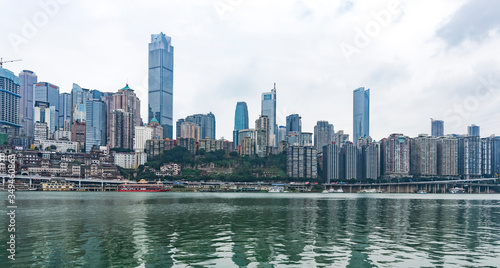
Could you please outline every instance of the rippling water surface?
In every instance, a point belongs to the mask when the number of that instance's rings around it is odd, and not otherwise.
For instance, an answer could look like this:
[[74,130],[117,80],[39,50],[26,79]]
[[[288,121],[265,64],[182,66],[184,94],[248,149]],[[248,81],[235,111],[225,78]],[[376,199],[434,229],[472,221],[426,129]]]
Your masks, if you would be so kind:
[[[258,193],[108,193],[18,192],[16,197],[18,202],[16,229],[17,246],[16,261],[8,261],[6,248],[8,224],[6,216],[0,217],[0,267],[295,267],[388,267],[487,266],[496,267],[500,265],[500,195],[472,195],[324,194]],[[0,194],[6,205],[7,192]]]

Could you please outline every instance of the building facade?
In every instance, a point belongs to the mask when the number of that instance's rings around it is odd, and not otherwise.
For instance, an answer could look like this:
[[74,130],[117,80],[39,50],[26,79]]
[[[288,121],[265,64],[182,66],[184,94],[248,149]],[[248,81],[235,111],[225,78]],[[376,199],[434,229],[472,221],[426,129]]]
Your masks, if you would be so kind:
[[19,136],[19,132],[21,127],[19,117],[19,110],[21,98],[20,91],[20,79],[14,73],[9,70],[0,67],[0,131],[3,133],[7,133],[9,138],[11,138]]
[[148,122],[155,118],[158,120],[164,131],[162,138],[166,138],[173,139],[173,80],[174,58],[174,49],[171,38],[162,33],[151,35],[151,41],[149,44],[149,56],[148,63],[149,67],[148,90]]
[[106,104],[100,100],[90,99],[86,101],[86,131],[85,144],[86,152],[90,152],[94,145],[98,148],[107,144],[107,116],[106,112],[107,112]]
[[33,72],[28,70],[24,70],[19,74],[20,84],[20,95],[21,95],[19,112],[20,124],[22,126],[20,136],[34,137],[34,116],[33,112],[34,102],[34,95],[33,88],[37,81],[37,75]]
[[236,106],[235,113],[234,125],[233,136],[233,149],[236,149],[237,146],[240,145],[240,141],[238,139],[238,134],[239,130],[245,129],[249,129],[248,109],[246,102],[238,102]]
[[295,146],[290,146],[287,151],[287,176],[294,178],[317,178],[317,153],[315,147]]
[[262,93],[261,106],[261,115],[266,116],[269,118],[270,122],[269,121],[270,129],[270,141],[272,145],[273,146],[277,146],[276,138],[277,136],[277,132],[276,109],[276,84],[274,84],[274,88],[269,92]]
[[356,146],[357,144],[357,140],[361,137],[365,137],[369,136],[369,113],[370,93],[370,89],[365,89],[363,86],[353,91],[353,141]]
[[435,120],[431,119],[431,136],[435,137],[439,137],[444,136],[444,121],[440,120]]
[[314,145],[317,149],[320,153],[325,145],[331,144],[333,142],[332,138],[333,138],[332,134],[334,130],[333,131],[333,126],[331,123],[330,125],[328,121],[317,121],[317,123],[315,127],[314,128]]

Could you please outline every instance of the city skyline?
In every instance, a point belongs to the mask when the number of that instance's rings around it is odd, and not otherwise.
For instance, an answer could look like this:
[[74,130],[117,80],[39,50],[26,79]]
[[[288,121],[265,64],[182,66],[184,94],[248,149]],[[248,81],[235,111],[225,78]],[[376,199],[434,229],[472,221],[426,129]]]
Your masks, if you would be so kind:
[[[1,21],[10,20],[5,29],[8,38],[0,43],[3,59],[23,58],[22,62],[9,63],[3,66],[18,75],[22,70],[30,70],[36,73],[39,81],[47,81],[60,87],[60,92],[70,92],[72,83],[106,92],[112,92],[128,81],[143,102],[147,100],[148,79],[147,48],[151,33],[162,32],[173,38],[176,47],[174,88],[178,88],[174,96],[174,121],[192,114],[212,111],[218,119],[217,138],[232,139],[233,115],[226,110],[240,101],[247,102],[251,123],[260,115],[260,95],[276,82],[280,91],[277,107],[277,125],[284,125],[287,115],[297,113],[304,119],[303,131],[312,132],[316,121],[325,120],[333,124],[336,129],[352,135],[352,118],[343,113],[352,109],[350,96],[353,89],[363,86],[372,88],[370,134],[376,141],[393,133],[403,133],[413,138],[422,133],[430,134],[429,117],[444,120],[446,125],[445,133],[465,134],[467,125],[476,124],[481,126],[482,137],[500,132],[494,119],[499,115],[494,104],[499,98],[497,82],[498,58],[493,49],[499,41],[495,34],[494,24],[482,21],[469,25],[475,30],[465,34],[458,31],[464,18],[464,10],[478,10],[485,4],[469,1],[462,3],[433,2],[434,9],[429,9],[429,2],[402,2],[387,24],[381,24],[380,34],[369,37],[369,44],[362,48],[356,47],[355,40],[358,28],[362,33],[370,22],[378,21],[372,16],[389,10],[386,2],[373,3],[362,1],[355,4],[346,1],[309,3],[305,2],[266,4],[258,1],[242,3],[220,17],[212,4],[162,3],[149,3],[148,10],[170,14],[159,19],[148,16],[149,25],[129,26],[130,21],[123,19],[138,9],[133,3],[130,7],[122,7],[120,14],[111,12],[113,4],[104,2],[106,14],[98,13],[86,3],[71,3],[59,6],[59,11],[46,24],[39,28],[36,37],[25,37],[22,32],[23,19],[32,20],[34,14],[44,9],[35,5],[26,9],[13,8]],[[257,11],[266,14],[278,13],[287,17],[286,24],[275,19],[250,24],[249,18]],[[78,11],[81,19],[89,19],[89,24],[81,31],[67,31],[72,15]],[[75,45],[70,47],[48,41],[61,40],[63,31],[65,38],[75,39]],[[186,14],[176,10],[185,10],[189,15],[204,14],[193,21],[177,24]],[[341,48],[344,43],[358,49],[347,60]],[[142,121],[147,122],[147,105],[143,105],[141,111]],[[27,42],[11,43],[14,35],[25,38]],[[98,18],[110,14],[114,14],[102,26]],[[107,43],[119,44],[114,51],[107,49]],[[494,11],[499,8],[497,3],[491,3],[487,9]],[[337,22],[345,22],[345,30],[335,26]],[[425,12],[428,21],[417,20]],[[401,41],[400,34],[405,34],[407,41]],[[300,36],[300,41],[295,43],[289,41]],[[266,42],[269,36],[273,36],[273,42]],[[92,37],[82,41],[79,36]],[[458,62],[451,67],[446,62]],[[263,22],[270,26],[263,30]],[[480,16],[473,12],[468,16]],[[147,17],[143,12],[138,17]],[[318,39],[321,33],[325,39]]]

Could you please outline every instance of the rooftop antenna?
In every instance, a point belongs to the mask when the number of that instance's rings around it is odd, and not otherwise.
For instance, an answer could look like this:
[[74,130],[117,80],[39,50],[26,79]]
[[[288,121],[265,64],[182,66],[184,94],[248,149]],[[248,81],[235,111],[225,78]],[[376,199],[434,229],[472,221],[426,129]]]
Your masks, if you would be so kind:
[[3,63],[7,63],[11,62],[22,61],[22,59],[13,60],[3,61],[3,58],[0,58],[0,67],[4,66],[3,65]]

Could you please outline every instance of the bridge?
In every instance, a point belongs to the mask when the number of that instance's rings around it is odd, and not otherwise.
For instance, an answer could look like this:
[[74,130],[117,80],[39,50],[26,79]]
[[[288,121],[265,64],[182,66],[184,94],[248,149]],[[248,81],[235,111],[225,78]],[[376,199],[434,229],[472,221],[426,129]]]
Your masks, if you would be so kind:
[[323,184],[325,189],[341,189],[345,192],[354,193],[365,190],[376,190],[377,192],[392,193],[414,193],[420,191],[424,191],[428,193],[445,193],[455,187],[464,188],[465,192],[470,193],[500,193],[500,184],[494,183],[500,178],[473,178],[469,179],[464,179],[442,180],[434,181],[400,182],[372,183],[361,183],[349,184],[345,183],[327,184]]

